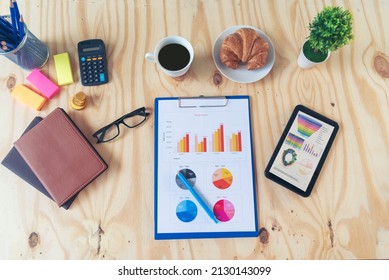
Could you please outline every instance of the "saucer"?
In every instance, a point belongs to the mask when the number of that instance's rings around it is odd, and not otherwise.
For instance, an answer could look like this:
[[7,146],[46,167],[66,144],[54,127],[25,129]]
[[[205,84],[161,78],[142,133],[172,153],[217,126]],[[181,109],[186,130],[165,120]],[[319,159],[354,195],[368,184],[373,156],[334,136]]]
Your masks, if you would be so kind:
[[[213,59],[218,70],[227,78],[235,82],[240,83],[250,83],[258,81],[265,77],[271,70],[274,64],[275,58],[275,52],[273,44],[271,40],[264,32],[257,28],[251,26],[245,25],[237,25],[229,28],[224,31],[219,35],[214,44],[212,52]],[[258,69],[252,70],[247,70],[245,65],[241,65],[235,70],[228,67],[223,64],[220,59],[219,55],[220,51],[223,41],[227,36],[236,32],[241,28],[250,28],[254,29],[261,38],[265,40],[269,44],[269,48],[268,61],[266,65]]]

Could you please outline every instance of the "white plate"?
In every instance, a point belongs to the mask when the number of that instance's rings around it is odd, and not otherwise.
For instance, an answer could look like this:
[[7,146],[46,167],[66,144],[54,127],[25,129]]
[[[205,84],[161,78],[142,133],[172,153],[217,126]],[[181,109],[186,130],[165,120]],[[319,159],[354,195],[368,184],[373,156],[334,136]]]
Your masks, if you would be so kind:
[[[251,26],[245,25],[237,25],[229,28],[224,31],[219,35],[214,44],[212,53],[215,64],[219,71],[226,77],[231,80],[235,82],[242,83],[250,83],[255,82],[265,77],[269,73],[272,68],[274,64],[275,58],[275,54],[274,47],[270,39],[264,32],[257,28]],[[240,29],[241,28],[251,28],[255,30],[261,38],[268,42],[269,48],[268,61],[266,65],[261,68],[254,70],[247,70],[245,65],[240,65],[236,70],[232,69],[224,65],[221,61],[219,55],[220,51],[224,38]]]

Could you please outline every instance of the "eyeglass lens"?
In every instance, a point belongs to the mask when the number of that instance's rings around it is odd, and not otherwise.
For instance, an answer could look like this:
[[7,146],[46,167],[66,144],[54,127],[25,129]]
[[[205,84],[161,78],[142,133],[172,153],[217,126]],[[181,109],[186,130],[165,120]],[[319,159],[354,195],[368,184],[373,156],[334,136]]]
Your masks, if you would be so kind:
[[145,120],[146,116],[144,112],[143,113],[142,115],[134,115],[130,117],[125,118],[122,120],[125,125],[129,127],[134,127],[140,124]]
[[97,135],[96,135],[99,139],[101,141],[109,141],[113,139],[119,135],[119,129],[118,125],[114,124],[113,124],[105,130],[100,133]]

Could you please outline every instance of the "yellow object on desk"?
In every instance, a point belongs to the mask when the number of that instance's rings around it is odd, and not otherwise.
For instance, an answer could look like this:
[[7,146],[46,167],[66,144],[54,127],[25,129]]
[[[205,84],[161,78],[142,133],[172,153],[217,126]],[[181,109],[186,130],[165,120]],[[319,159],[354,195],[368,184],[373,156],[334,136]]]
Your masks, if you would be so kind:
[[31,108],[35,110],[40,111],[47,99],[31,90],[25,86],[20,84],[21,85],[16,85],[11,94],[12,96],[21,102],[25,104]]
[[84,108],[85,108],[86,104],[86,96],[84,92],[78,92],[78,93],[74,95],[70,101],[70,104],[72,108],[76,110],[80,110]]
[[74,82],[73,77],[72,71],[71,67],[69,54],[67,52],[55,55],[54,54],[54,59],[57,76],[57,84],[61,86],[70,84]]

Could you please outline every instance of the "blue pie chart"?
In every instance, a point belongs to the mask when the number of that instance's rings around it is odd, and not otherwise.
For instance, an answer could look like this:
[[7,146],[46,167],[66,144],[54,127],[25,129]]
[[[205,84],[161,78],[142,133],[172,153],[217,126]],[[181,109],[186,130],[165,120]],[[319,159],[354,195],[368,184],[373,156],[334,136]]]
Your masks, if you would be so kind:
[[189,200],[183,200],[177,205],[176,210],[176,214],[179,220],[183,222],[190,222],[194,220],[196,218],[198,211],[197,207],[193,201]]

